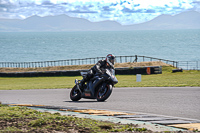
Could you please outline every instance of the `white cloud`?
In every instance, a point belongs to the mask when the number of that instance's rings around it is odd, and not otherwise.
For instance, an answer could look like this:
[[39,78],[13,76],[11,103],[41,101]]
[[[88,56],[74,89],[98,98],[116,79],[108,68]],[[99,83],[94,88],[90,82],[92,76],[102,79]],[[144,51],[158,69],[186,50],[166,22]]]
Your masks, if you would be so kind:
[[157,16],[161,14],[172,14],[172,15],[188,10],[193,10],[200,11],[200,0],[108,0],[104,1],[100,0],[0,0],[0,18],[19,18],[23,19],[30,16],[34,15],[43,16],[54,15],[65,14],[76,17],[81,17],[87,19],[91,21],[114,20],[118,21],[122,24],[131,24],[144,22],[152,19]]

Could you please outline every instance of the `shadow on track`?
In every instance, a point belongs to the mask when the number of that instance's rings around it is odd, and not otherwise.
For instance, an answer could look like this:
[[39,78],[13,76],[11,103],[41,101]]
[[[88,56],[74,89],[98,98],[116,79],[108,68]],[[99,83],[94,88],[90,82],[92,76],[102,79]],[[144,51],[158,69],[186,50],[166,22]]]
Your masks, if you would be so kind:
[[[62,102],[75,103],[100,103],[102,102],[94,101],[64,101]],[[105,102],[107,101],[102,101]]]

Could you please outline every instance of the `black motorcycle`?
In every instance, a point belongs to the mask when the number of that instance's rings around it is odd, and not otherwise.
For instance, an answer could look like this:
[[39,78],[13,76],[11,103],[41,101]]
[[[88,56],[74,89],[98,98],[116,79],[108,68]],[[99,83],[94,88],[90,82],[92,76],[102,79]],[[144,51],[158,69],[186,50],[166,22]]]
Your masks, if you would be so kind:
[[[99,75],[96,75],[85,84],[80,87],[80,80],[75,79],[75,84],[76,84],[72,89],[70,93],[70,99],[73,101],[77,101],[81,99],[82,98],[93,99],[97,99],[97,101],[104,101],[111,95],[112,91],[114,85],[118,83],[118,81],[116,77],[115,76],[115,70],[113,69],[105,69],[103,74]],[[81,75],[84,76],[85,76],[86,73],[82,72],[81,71]]]

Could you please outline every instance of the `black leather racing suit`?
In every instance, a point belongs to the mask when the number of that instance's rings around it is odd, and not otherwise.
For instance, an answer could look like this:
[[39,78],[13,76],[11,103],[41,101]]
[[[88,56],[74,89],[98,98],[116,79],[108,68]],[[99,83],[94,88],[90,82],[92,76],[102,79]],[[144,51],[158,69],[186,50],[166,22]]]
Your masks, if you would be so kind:
[[106,60],[99,60],[91,69],[93,72],[93,74],[102,74],[103,72],[103,70],[107,69],[105,68],[110,68],[110,66],[108,66]]
[[108,65],[107,64],[106,60],[99,60],[87,73],[87,74],[81,81],[81,85],[85,83],[85,82],[90,80],[94,75],[102,74],[105,69],[108,68],[112,68]]

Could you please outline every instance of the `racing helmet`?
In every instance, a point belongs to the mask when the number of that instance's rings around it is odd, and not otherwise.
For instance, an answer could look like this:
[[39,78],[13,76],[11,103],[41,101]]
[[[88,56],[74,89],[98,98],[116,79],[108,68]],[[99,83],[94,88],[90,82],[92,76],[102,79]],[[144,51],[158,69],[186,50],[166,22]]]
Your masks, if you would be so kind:
[[115,56],[111,54],[108,54],[106,57],[106,61],[110,66],[114,67],[115,60]]

